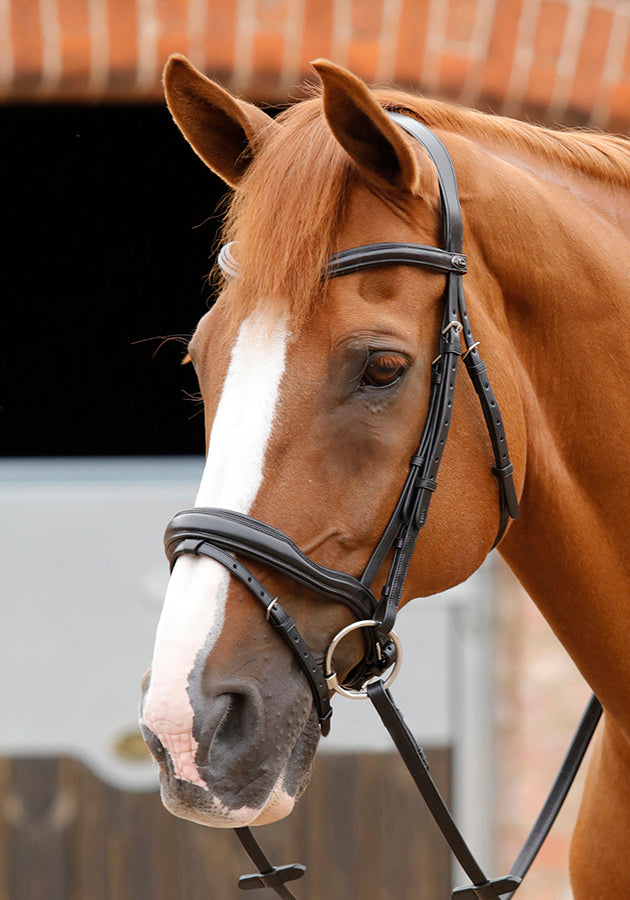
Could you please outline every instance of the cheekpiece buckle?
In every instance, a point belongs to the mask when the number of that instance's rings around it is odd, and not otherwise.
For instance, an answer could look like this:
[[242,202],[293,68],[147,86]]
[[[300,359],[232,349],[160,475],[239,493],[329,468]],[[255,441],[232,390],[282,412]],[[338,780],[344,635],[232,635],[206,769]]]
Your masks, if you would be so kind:
[[[378,676],[368,679],[361,690],[357,690],[346,687],[339,682],[336,672],[332,669],[332,661],[335,650],[343,638],[355,630],[370,627],[377,627],[380,623],[375,620],[362,620],[350,624],[344,628],[333,638],[326,654],[325,663],[325,679],[328,688],[349,699],[368,699],[367,685],[375,681],[379,680]],[[387,689],[397,677],[402,663],[402,646],[400,640],[394,631],[390,631],[387,641],[391,641],[395,648],[395,656],[393,660],[393,669],[384,681],[383,687]],[[380,660],[382,657],[382,647],[377,643],[377,653]]]

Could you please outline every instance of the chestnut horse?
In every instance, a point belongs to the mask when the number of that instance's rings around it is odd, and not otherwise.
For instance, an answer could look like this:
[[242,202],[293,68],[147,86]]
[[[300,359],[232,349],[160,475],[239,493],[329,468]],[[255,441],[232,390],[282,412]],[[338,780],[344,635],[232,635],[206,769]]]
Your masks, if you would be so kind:
[[[189,348],[205,404],[208,458],[195,504],[243,513],[282,530],[316,563],[359,577],[377,543],[403,486],[428,408],[431,363],[437,352],[444,274],[408,265],[381,266],[322,281],[329,255],[351,247],[391,241],[440,246],[440,210],[436,170],[428,155],[385,112],[400,111],[432,128],[448,150],[457,176],[463,215],[468,309],[503,414],[521,512],[500,541],[499,551],[543,614],[604,706],[571,851],[571,878],[576,900],[630,899],[630,590],[630,420],[623,414],[630,381],[630,314],[624,265],[630,262],[630,142],[605,135],[549,130],[388,90],[372,91],[352,74],[324,60],[314,64],[322,83],[321,93],[294,105],[275,119],[208,80],[178,55],[165,68],[166,98],[176,122],[202,161],[234,189],[223,236],[234,248],[219,300],[199,323]],[[159,766],[163,801],[174,814],[217,827],[263,824],[286,816],[306,786],[320,732],[311,690],[294,658],[265,621],[265,610],[224,566],[206,557],[183,556],[173,569],[158,630],[151,672],[145,679],[141,724]],[[457,383],[452,425],[431,510],[409,568],[401,603],[450,588],[466,579],[485,559],[497,534],[499,502],[490,441],[473,387],[463,376]],[[314,657],[321,659],[333,636],[354,619],[350,610],[257,563],[252,570],[293,617]],[[349,673],[363,654],[362,640],[354,634],[334,656],[338,672]],[[386,559],[375,583],[388,574]]]

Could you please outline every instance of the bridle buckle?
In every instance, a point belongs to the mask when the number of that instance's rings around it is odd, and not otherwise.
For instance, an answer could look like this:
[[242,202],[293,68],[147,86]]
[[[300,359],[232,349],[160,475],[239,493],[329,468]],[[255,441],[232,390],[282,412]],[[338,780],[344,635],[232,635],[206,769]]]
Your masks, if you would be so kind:
[[269,621],[271,613],[276,606],[278,602],[279,597],[276,597],[267,605],[266,610],[265,617],[267,621]]

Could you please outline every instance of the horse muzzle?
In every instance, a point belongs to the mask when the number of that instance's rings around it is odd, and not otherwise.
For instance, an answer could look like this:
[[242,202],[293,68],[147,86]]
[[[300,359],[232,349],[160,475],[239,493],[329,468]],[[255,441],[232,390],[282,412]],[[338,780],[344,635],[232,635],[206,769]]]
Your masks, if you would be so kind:
[[319,729],[310,694],[302,679],[280,665],[263,693],[257,677],[223,678],[214,671],[197,679],[192,675],[189,690],[194,711],[193,731],[179,731],[172,722],[147,716],[141,720],[143,736],[158,765],[162,798],[167,808],[178,816],[216,827],[233,827],[271,822],[288,814],[307,784],[319,736]]

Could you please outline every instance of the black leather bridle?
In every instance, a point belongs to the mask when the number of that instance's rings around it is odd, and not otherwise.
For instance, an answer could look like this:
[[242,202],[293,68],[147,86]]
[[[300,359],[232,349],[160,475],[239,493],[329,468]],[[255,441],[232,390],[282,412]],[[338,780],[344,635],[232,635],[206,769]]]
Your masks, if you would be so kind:
[[[451,421],[456,374],[461,355],[480,400],[494,454],[493,470],[499,486],[499,524],[494,546],[501,540],[510,518],[517,519],[519,510],[503,421],[469,323],[462,283],[467,263],[463,251],[463,228],[456,178],[449,155],[438,137],[416,119],[391,111],[389,117],[424,147],[438,170],[443,248],[396,242],[361,246],[332,255],[322,278],[329,279],[378,266],[411,265],[446,274],[438,355],[432,365],[428,413],[417,450],[410,459],[409,473],[389,521],[360,578],[319,565],[304,555],[290,538],[276,528],[245,515],[222,509],[197,508],[181,511],[168,524],[164,544],[171,568],[182,554],[201,555],[214,559],[245,585],[264,607],[267,619],[294,654],[310,686],[323,736],[329,733],[331,716],[330,693],[335,690],[348,695],[370,697],[457,859],[473,883],[452,893],[460,900],[509,896],[516,890],[552,824],[576,772],[602,710],[593,696],[550,797],[508,877],[489,880],[466,845],[430,776],[423,753],[406,726],[387,688],[401,660],[400,644],[393,630],[404,585],[420,530],[425,523]],[[242,562],[240,556],[265,565],[314,592],[347,605],[357,621],[334,637],[323,664],[315,659],[289,614]],[[240,879],[240,888],[270,887],[282,898],[293,898],[285,883],[304,874],[304,866],[273,867],[248,828],[238,828],[236,833],[260,872]],[[365,655],[341,685],[333,668],[333,650],[347,633],[360,627],[365,640]],[[379,600],[370,587],[389,553],[392,561]],[[224,247],[223,263],[236,276],[236,264]]]

